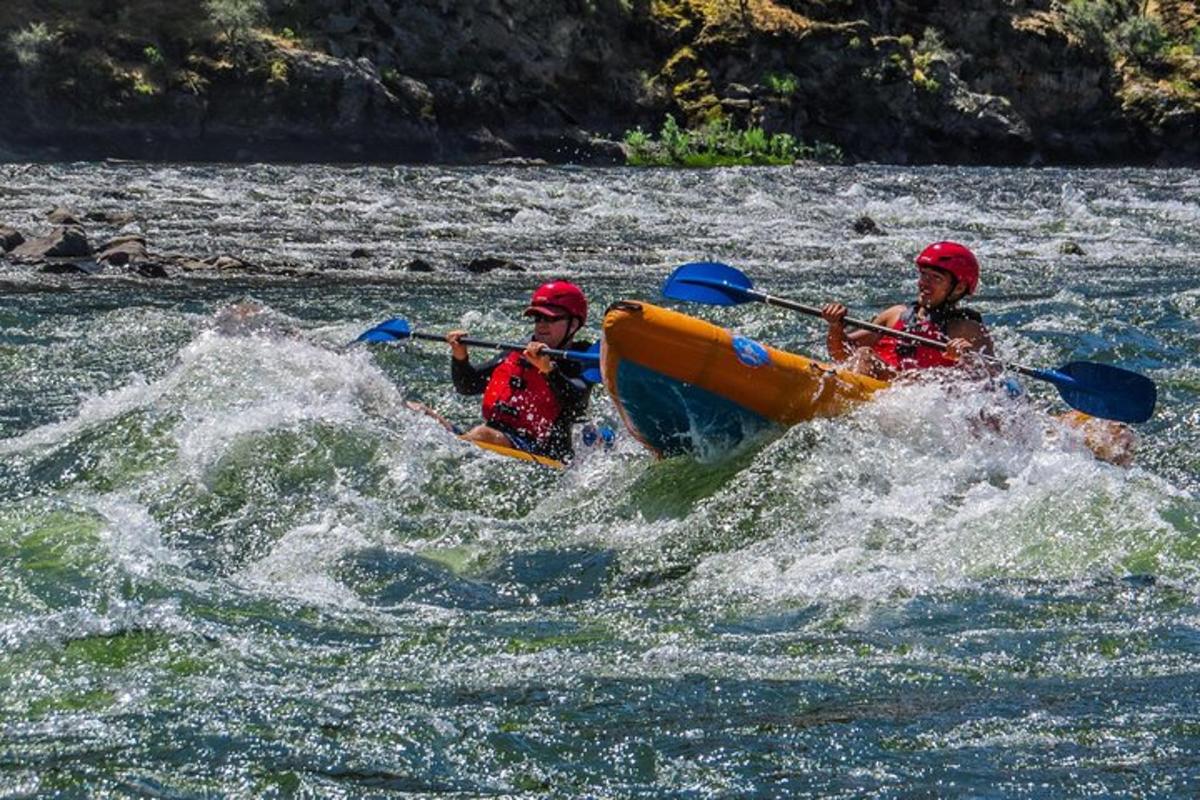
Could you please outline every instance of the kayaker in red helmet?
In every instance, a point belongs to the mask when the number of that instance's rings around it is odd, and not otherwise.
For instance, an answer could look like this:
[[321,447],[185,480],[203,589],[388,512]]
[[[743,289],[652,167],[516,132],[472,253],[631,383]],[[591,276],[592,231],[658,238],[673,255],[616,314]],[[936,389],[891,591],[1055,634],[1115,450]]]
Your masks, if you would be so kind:
[[978,285],[980,273],[978,261],[970,249],[956,242],[942,241],[927,246],[915,259],[918,271],[917,298],[912,304],[891,306],[873,318],[875,324],[947,342],[947,350],[920,345],[903,339],[865,330],[847,331],[843,322],[848,309],[840,303],[829,303],[822,308],[822,316],[828,322],[827,345],[831,357],[856,372],[887,380],[904,371],[958,365],[966,354],[974,352],[992,355],[993,344],[977,311],[957,305],[963,298],[974,293]]
[[470,364],[468,348],[460,342],[468,333],[462,330],[451,331],[446,338],[451,347],[451,375],[456,390],[463,395],[483,394],[483,423],[464,433],[463,438],[517,449],[561,460],[572,456],[571,425],[586,411],[591,385],[582,379],[583,363],[572,360],[553,360],[541,352],[546,349],[588,350],[590,343],[574,341],[574,337],[587,320],[587,301],[579,287],[567,281],[556,280],[540,286],[533,294],[524,315],[535,318],[531,341],[523,352],[501,355],[478,367]]

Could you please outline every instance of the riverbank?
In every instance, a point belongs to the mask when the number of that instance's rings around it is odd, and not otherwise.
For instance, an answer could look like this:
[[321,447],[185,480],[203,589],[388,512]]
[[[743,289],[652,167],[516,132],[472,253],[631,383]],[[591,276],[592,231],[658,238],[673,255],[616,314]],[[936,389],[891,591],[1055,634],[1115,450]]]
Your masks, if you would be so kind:
[[551,0],[470,0],[460,3],[348,0],[334,13],[313,0],[265,4],[259,0],[213,0],[185,10],[158,0],[138,0],[117,11],[92,0],[64,0],[51,6],[18,0],[0,11],[0,83],[6,94],[0,158],[60,160],[114,158],[199,161],[478,163],[502,160],[624,164],[629,131],[657,132],[669,114],[694,131],[712,123],[791,136],[801,142],[838,149],[852,162],[980,164],[1101,164],[1192,165],[1200,163],[1200,37],[1194,2],[953,2],[928,10],[897,2],[785,3],[768,0],[596,0],[565,11]]

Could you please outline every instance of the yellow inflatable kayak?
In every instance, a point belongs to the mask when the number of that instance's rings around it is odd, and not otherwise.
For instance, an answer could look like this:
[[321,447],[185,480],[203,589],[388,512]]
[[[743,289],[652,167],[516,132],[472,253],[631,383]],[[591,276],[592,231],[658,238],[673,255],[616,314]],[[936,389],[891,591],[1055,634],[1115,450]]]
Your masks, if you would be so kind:
[[[758,343],[702,320],[644,302],[622,301],[609,308],[604,321],[601,369],[605,385],[629,431],[658,457],[722,451],[771,428],[779,429],[814,418],[836,416],[865,401],[888,383]],[[1123,466],[1132,463],[1137,441],[1127,425],[1072,412],[1055,417],[1058,422],[1082,431],[1086,445],[1098,459]]]
[[644,302],[622,301],[611,306],[604,319],[601,367],[604,383],[629,431],[658,457],[726,448],[772,427],[780,428],[811,419],[838,415],[866,400],[887,383],[759,343],[702,320]]

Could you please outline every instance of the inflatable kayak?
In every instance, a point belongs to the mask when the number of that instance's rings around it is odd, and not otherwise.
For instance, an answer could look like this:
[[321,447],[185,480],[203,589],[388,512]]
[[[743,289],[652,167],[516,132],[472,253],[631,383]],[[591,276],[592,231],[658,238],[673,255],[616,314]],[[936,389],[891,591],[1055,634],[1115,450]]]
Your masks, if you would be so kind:
[[835,416],[866,400],[887,383],[759,343],[702,320],[644,302],[620,301],[609,308],[604,320],[601,365],[603,380],[626,426],[635,438],[660,457],[682,454],[699,454],[727,449],[748,438],[814,418]]
[[[811,419],[838,415],[865,401],[887,383],[759,343],[702,320],[643,302],[622,301],[611,306],[605,317],[601,367],[604,382],[625,425],[635,437],[659,457],[683,454],[704,455],[732,448],[745,439]],[[1126,467],[1133,461],[1137,441],[1129,426],[1071,411],[1052,419],[1082,433],[1085,446],[1100,460]]]

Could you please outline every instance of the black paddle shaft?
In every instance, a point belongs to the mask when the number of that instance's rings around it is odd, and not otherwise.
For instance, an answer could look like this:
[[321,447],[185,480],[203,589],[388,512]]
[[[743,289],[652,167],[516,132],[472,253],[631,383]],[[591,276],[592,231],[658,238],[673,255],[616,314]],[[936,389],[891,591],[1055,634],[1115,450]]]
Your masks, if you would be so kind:
[[[520,345],[465,338],[458,339],[462,345],[514,352],[522,352],[526,349],[526,345]],[[547,348],[541,352],[550,357],[571,359],[581,356],[578,352]],[[411,338],[424,339],[424,340],[446,342],[446,336],[437,334],[412,331],[407,335]]]

